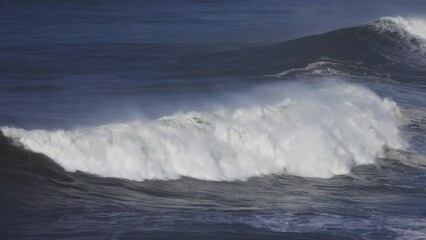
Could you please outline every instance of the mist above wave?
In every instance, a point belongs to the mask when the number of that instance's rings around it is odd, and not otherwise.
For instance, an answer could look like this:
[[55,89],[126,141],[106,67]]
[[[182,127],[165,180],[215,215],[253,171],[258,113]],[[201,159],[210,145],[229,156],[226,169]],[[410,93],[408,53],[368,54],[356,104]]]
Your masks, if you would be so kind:
[[135,180],[156,179],[176,179],[182,176],[208,180],[242,180],[255,176],[284,172],[300,176],[329,178],[337,174],[347,174],[354,165],[373,163],[375,158],[383,156],[385,146],[397,149],[405,148],[406,144],[399,134],[397,119],[399,112],[396,103],[388,99],[383,99],[364,87],[341,82],[328,82],[315,87],[302,85],[279,84],[273,87],[275,90],[263,94],[280,94],[282,101],[267,104],[261,98],[252,100],[256,105],[232,108],[223,107],[211,112],[196,112],[178,113],[149,122],[145,121],[137,121],[104,125],[92,128],[84,128],[67,131],[63,130],[27,130],[11,127],[1,127],[2,132],[28,149],[45,154],[69,171],[78,170],[106,177],[115,177]]

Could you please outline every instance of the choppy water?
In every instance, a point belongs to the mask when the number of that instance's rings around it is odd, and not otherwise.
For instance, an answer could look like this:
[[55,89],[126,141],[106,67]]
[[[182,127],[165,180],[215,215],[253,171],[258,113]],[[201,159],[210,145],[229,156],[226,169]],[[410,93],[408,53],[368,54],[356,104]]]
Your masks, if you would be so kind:
[[[7,239],[150,239],[154,238],[331,239],[426,239],[426,233],[426,20],[418,15],[426,6],[420,2],[371,2],[372,13],[366,10],[365,0],[342,4],[330,0],[336,7],[325,12],[325,4],[310,1],[258,4],[254,2],[206,2],[164,3],[130,2],[120,5],[107,1],[88,4],[81,2],[22,1],[1,3],[0,84],[0,119],[2,135],[0,139],[0,237]],[[299,19],[302,12],[311,12],[313,21]],[[378,17],[382,16],[402,14],[406,17]],[[342,18],[341,11],[354,10]],[[283,33],[276,32],[282,26]]]

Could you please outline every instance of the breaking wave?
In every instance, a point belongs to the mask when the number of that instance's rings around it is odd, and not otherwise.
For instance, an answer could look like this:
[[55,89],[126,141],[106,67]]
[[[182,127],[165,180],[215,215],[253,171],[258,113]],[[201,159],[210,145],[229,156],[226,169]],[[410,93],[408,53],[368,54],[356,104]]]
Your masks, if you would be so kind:
[[411,36],[419,38],[426,41],[426,20],[419,18],[414,18],[394,17],[384,17],[374,23],[379,30],[383,31],[398,32],[402,35],[407,34],[411,35]]
[[[271,174],[287,173],[302,176],[328,178],[338,174],[347,174],[353,166],[373,163],[375,158],[384,156],[384,148],[404,149],[407,145],[400,135],[397,118],[400,113],[396,103],[389,99],[380,97],[368,89],[357,85],[335,81],[328,81],[317,85],[289,84],[274,85],[270,90],[265,90],[255,98],[250,100],[254,103],[238,107],[220,107],[214,111],[206,112],[198,111],[179,113],[152,121],[136,121],[69,130],[27,130],[11,127],[1,127],[3,134],[29,150],[45,154],[69,171],[82,171],[106,177],[116,177],[134,180],[159,179],[176,179],[183,176],[207,180],[221,181],[244,180],[250,177]],[[266,101],[264,97],[273,94],[279,97],[281,101]]]
[[376,49],[380,55],[384,56],[395,65],[407,65],[408,68],[414,68],[418,72],[423,72],[426,65],[426,20],[419,18],[389,17],[384,17],[376,21],[367,25],[367,28],[373,28],[371,29],[380,35],[373,38],[370,36],[360,36],[363,38],[370,44],[372,48]]

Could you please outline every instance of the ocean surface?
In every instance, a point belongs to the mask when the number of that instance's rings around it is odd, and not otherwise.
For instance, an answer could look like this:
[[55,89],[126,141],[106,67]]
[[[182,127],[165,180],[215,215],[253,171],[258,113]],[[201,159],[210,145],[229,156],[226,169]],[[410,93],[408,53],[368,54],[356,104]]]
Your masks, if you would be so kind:
[[426,1],[366,1],[311,0],[231,1],[89,1],[18,0],[0,2],[0,239],[426,239]]

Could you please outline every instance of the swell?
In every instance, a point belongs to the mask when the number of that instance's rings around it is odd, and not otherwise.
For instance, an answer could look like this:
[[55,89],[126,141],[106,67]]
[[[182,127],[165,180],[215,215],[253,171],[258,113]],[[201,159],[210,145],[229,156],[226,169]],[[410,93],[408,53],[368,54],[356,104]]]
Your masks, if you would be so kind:
[[[426,33],[424,27],[425,20],[417,18],[385,17],[378,20],[357,26],[333,31],[322,34],[310,36],[273,45],[225,52],[206,55],[188,57],[176,65],[177,75],[183,77],[220,77],[229,76],[248,77],[252,80],[257,81],[257,77],[268,75],[274,75],[295,69],[306,69],[310,64],[327,61],[334,65],[332,69],[338,72],[364,77],[368,75],[375,76],[379,75],[399,81],[410,81],[409,75],[418,76],[426,76],[425,68],[426,64]],[[327,66],[319,69],[325,73],[329,67]]]
[[[106,177],[115,177],[135,180],[158,179],[175,179],[185,176],[199,179],[219,181],[244,180],[250,177],[271,174],[287,173],[300,176],[329,178],[337,174],[346,174],[356,165],[373,163],[377,157],[383,157],[385,147],[396,149],[404,149],[407,145],[400,136],[397,119],[399,110],[395,102],[381,98],[371,91],[358,85],[332,81],[313,86],[298,84],[275,85],[264,89],[255,97],[246,100],[252,103],[238,104],[234,107],[224,106],[214,111],[206,112],[196,111],[165,116],[154,121],[138,121],[108,124],[90,128],[81,128],[73,130],[27,130],[11,127],[2,127],[1,132],[15,142],[32,151],[45,154],[68,171],[82,171]],[[265,95],[274,95],[278,101],[264,101]]]

